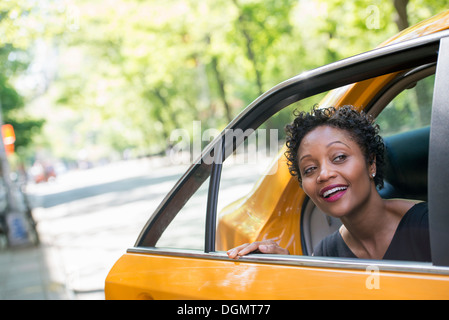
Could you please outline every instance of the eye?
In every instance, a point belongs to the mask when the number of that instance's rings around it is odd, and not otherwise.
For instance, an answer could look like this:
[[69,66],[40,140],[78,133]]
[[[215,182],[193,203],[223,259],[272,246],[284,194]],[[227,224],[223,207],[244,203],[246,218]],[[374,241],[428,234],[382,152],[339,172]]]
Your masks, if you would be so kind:
[[347,157],[345,154],[341,154],[337,156],[333,159],[333,162],[340,163],[345,161]]
[[303,173],[304,176],[307,176],[312,174],[316,168],[315,166],[311,166],[304,168]]

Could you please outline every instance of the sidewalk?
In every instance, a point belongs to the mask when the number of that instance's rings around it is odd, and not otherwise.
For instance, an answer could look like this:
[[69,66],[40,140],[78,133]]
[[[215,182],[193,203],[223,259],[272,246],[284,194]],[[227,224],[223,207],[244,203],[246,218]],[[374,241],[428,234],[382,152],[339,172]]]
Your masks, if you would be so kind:
[[[34,245],[29,232],[27,241],[17,241],[24,240],[23,228],[30,229],[30,226],[21,225],[18,221],[27,224],[29,220],[14,220],[10,226],[13,240],[12,245],[0,247],[0,300],[69,300],[76,299],[75,295],[69,290],[66,284],[66,278],[61,264],[57,258],[55,249],[41,242],[41,245]],[[19,212],[26,212],[27,206],[23,194],[16,189],[14,195],[20,208]]]
[[55,256],[44,244],[37,247],[33,246],[9,248],[0,252],[0,300],[71,300],[76,299],[75,295],[67,288],[64,282],[64,276]]

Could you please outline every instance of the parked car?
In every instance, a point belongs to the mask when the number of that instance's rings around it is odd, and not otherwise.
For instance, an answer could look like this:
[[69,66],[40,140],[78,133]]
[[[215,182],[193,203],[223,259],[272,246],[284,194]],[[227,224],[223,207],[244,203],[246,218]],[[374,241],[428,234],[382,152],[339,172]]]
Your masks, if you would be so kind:
[[[179,180],[144,226],[135,244],[114,265],[106,278],[105,289],[106,299],[355,299],[449,298],[449,198],[444,193],[449,186],[449,138],[449,104],[449,10],[402,32],[375,49],[298,75],[276,86],[255,100],[205,149],[200,157]],[[239,142],[243,145],[250,140],[248,133],[266,135],[263,125],[273,117],[279,117],[284,112],[291,115],[291,109],[309,97],[316,98],[327,92],[319,106],[354,105],[373,115],[384,130],[380,133],[385,137],[387,166],[385,176],[385,188],[380,191],[384,198],[399,197],[428,201],[432,263],[321,257],[311,256],[311,250],[317,242],[340,226],[340,222],[325,215],[311,202],[288,171],[282,146],[277,150],[272,163],[263,175],[256,171],[257,163],[244,163],[236,161],[235,151]],[[275,255],[253,254],[234,260],[228,258],[225,251],[239,244],[271,238],[290,251],[291,255]],[[266,160],[265,154],[256,158],[261,161]]]

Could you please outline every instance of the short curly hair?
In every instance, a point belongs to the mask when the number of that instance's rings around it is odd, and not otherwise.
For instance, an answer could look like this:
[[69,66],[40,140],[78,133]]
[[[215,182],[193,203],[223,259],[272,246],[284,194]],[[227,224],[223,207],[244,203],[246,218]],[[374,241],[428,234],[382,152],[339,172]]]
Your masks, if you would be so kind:
[[289,170],[292,176],[296,176],[299,182],[302,184],[302,178],[299,168],[298,149],[303,138],[311,131],[320,126],[327,126],[340,129],[345,130],[350,134],[352,138],[359,146],[368,164],[376,163],[376,175],[374,179],[375,184],[380,190],[383,186],[383,172],[385,145],[383,140],[379,134],[379,126],[374,123],[374,119],[362,111],[360,112],[352,106],[348,105],[337,108],[332,107],[320,109],[316,104],[310,112],[294,112],[295,118],[293,122],[284,127],[287,135],[286,140],[287,151],[285,153]]

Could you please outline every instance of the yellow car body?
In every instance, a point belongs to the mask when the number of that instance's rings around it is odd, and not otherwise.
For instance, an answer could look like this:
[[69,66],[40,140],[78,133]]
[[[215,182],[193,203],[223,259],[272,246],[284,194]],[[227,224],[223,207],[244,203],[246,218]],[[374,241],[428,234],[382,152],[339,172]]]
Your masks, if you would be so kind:
[[[306,198],[296,179],[290,176],[282,149],[273,165],[277,167],[276,174],[263,176],[250,193],[242,200],[229,205],[218,215],[215,250],[179,250],[155,247],[154,243],[160,234],[152,236],[147,234],[153,224],[163,224],[155,213],[155,221],[146,225],[135,247],[129,249],[114,265],[108,275],[105,284],[105,299],[449,299],[449,267],[428,263],[326,258],[305,255],[300,228],[303,205]],[[397,70],[342,86],[329,92],[321,102],[321,106],[339,106],[348,104],[365,107],[401,74],[404,70]],[[445,30],[449,28],[449,10],[404,31],[380,46],[382,47],[443,32],[443,37],[449,36]],[[224,251],[243,243],[272,238],[279,240],[279,246],[289,249],[291,256],[265,255],[250,255],[237,260],[228,259]]]

